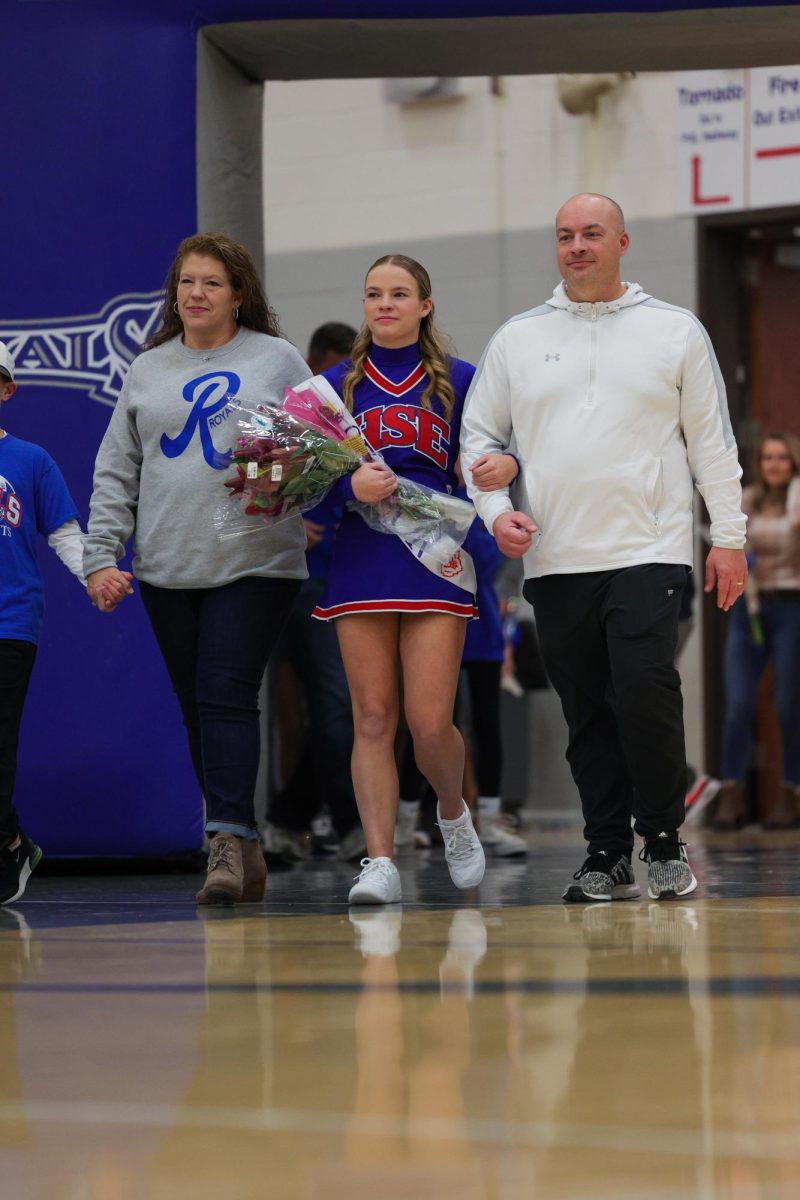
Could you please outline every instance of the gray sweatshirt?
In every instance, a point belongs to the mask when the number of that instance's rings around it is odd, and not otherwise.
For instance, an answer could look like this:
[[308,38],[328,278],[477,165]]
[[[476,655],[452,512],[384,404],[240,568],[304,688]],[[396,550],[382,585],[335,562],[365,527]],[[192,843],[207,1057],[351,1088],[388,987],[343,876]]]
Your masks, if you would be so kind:
[[284,340],[242,327],[229,343],[213,350],[190,350],[178,337],[142,354],[132,363],[97,456],[84,557],[85,574],[115,564],[123,556],[128,539],[134,534],[134,572],[142,581],[165,588],[197,588],[218,586],[249,575],[305,579],[305,531],[299,515],[267,528],[253,518],[253,532],[219,540],[213,524],[214,512],[228,497],[223,481],[233,475],[227,459],[238,434],[237,407],[279,403],[286,388],[310,378],[311,371],[295,349]]

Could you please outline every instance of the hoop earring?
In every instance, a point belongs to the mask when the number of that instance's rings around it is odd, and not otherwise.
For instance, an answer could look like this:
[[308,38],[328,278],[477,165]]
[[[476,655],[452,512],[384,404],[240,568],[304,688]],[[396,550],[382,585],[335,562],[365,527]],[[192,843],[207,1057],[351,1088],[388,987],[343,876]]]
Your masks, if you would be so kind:
[[239,315],[239,308],[238,306],[233,309],[233,317],[235,321],[238,321]]
[[178,314],[178,308],[177,299],[173,304],[173,310],[175,314]]

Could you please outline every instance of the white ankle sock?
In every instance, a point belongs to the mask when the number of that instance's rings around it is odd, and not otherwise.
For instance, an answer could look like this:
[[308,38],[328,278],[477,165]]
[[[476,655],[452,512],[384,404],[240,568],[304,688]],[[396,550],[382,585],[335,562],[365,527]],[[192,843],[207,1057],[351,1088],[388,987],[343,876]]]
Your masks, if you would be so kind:
[[468,807],[464,801],[462,800],[464,804],[464,810],[458,818],[452,819],[446,819],[439,814],[439,818],[438,822],[440,826],[447,826],[447,827],[464,824],[470,820],[470,815]]
[[499,796],[494,796],[490,797],[484,796],[478,796],[477,801],[477,808],[479,816],[492,817],[500,815],[501,801]]

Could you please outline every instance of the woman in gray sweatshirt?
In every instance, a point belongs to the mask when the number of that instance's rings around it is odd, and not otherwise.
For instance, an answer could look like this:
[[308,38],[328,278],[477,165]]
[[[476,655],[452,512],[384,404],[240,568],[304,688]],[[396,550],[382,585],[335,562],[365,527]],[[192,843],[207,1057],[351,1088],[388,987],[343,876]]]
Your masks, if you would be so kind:
[[253,800],[260,753],[258,694],[266,663],[306,572],[304,527],[300,516],[219,541],[213,525],[214,512],[225,494],[222,483],[237,433],[236,411],[241,404],[280,403],[286,388],[308,379],[310,369],[282,335],[246,248],[223,233],[206,233],[182,242],[168,277],[162,325],[130,369],[97,456],[84,562],[90,596],[102,611],[112,611],[121,584],[129,591],[131,576],[116,567],[132,535],[134,542],[133,570],[183,714],[193,764],[206,802],[206,829],[211,838],[206,882],[196,897],[203,904],[262,900],[265,888],[265,868],[255,821]]

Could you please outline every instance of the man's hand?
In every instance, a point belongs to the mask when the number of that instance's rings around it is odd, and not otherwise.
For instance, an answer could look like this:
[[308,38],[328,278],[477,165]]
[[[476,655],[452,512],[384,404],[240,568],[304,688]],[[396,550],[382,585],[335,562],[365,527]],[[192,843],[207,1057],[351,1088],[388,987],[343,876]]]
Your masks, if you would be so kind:
[[712,547],[706,560],[704,589],[707,594],[717,587],[717,607],[725,611],[729,610],[734,603],[743,593],[748,577],[748,566],[744,550],[740,550]]
[[87,577],[87,593],[93,604],[102,612],[112,612],[120,601],[133,592],[131,584],[133,576],[129,572],[121,571],[116,567],[106,567],[90,573]]
[[493,523],[492,532],[501,551],[508,558],[519,558],[531,547],[534,533],[539,529],[528,515],[518,511],[502,513]]

